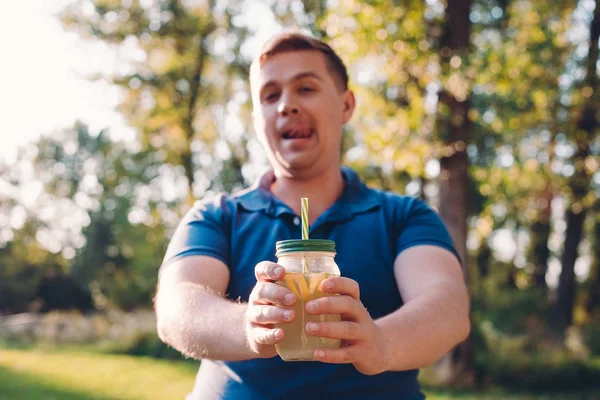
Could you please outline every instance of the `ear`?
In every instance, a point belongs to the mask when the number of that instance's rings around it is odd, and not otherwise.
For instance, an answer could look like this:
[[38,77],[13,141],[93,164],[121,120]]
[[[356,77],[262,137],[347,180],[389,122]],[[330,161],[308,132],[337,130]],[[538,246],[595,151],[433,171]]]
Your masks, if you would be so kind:
[[355,97],[352,91],[348,89],[344,92],[343,97],[343,106],[342,123],[345,124],[349,121],[353,114],[355,107],[356,103],[355,101]]

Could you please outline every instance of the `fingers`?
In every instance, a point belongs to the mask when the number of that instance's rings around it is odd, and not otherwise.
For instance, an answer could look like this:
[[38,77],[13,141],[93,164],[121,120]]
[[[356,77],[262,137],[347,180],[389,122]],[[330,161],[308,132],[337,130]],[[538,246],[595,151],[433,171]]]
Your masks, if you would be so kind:
[[251,323],[261,325],[281,323],[287,323],[293,321],[295,317],[294,311],[290,309],[286,309],[265,305],[255,305],[248,313],[248,318]]
[[306,304],[306,311],[310,314],[340,314],[344,320],[357,321],[361,320],[368,314],[362,303],[347,295],[341,296],[328,296],[313,300]]
[[249,302],[255,304],[269,304],[281,306],[292,306],[296,301],[296,296],[292,291],[280,285],[270,282],[262,282],[258,281],[250,296]]
[[323,280],[321,284],[321,288],[324,292],[329,293],[333,293],[345,295],[349,296],[353,298],[358,301],[360,301],[360,290],[359,285],[356,281],[349,278],[343,277],[334,277]]
[[275,263],[267,261],[263,261],[256,265],[255,270],[255,276],[258,281],[274,281],[282,279],[285,275],[285,269],[281,266]]
[[334,349],[316,349],[313,354],[315,359],[324,363],[337,364],[347,364],[352,363],[357,370],[363,374],[368,375],[375,375],[388,370],[384,354],[374,355],[372,350],[369,350],[368,347],[360,345],[349,345],[351,346]]
[[316,322],[309,322],[306,326],[306,330],[309,334],[321,337],[346,340],[351,341],[358,341],[364,339],[365,337],[364,327],[355,322],[343,321],[338,322],[324,322],[320,323]]
[[337,349],[319,349],[314,352],[315,359],[326,363],[337,364],[345,364],[354,362],[356,356],[354,353],[356,348],[352,347],[344,347]]
[[284,337],[284,330],[277,328],[278,329],[273,329],[257,326],[252,327],[252,334],[254,342],[264,345],[273,345],[280,342]]

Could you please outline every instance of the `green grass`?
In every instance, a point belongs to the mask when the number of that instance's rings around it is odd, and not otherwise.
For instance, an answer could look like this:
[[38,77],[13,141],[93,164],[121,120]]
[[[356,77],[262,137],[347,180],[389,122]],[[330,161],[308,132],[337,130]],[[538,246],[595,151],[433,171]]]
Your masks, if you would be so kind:
[[0,349],[0,400],[48,400],[52,399],[61,400],[162,400],[183,399],[193,386],[196,369],[191,363],[158,360],[142,357],[119,355],[98,354],[68,350],[60,350],[34,349],[30,350],[8,349]]
[[[184,361],[170,361],[124,355],[106,354],[85,350],[78,350],[70,348],[0,348],[0,400],[162,400],[183,399],[193,386],[196,369],[196,364]],[[567,394],[535,394],[513,393],[499,390],[485,393],[455,392],[427,389],[428,400],[600,400],[600,396],[589,393]]]
[[480,392],[476,393],[470,392],[464,392],[436,391],[426,390],[427,400],[600,400],[600,395],[591,392],[585,393],[554,393],[550,394],[534,393],[515,393],[499,390],[488,392]]

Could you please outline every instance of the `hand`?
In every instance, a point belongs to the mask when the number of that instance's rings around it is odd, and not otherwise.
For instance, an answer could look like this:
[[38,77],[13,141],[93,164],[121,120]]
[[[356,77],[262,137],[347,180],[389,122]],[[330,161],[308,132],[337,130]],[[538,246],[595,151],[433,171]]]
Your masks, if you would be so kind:
[[288,308],[282,308],[292,306],[296,301],[296,297],[292,291],[273,282],[282,279],[285,275],[285,269],[278,264],[264,261],[256,265],[255,272],[257,282],[249,297],[249,302],[246,313],[246,332],[250,348],[260,357],[269,358],[276,355],[275,344],[280,342],[285,337],[282,329],[274,328],[273,324],[289,323],[295,319],[294,311]]
[[344,276],[325,279],[321,284],[321,288],[325,293],[338,294],[340,296],[327,296],[306,303],[306,310],[311,314],[341,314],[342,321],[336,322],[307,323],[306,330],[311,335],[342,340],[342,346],[338,349],[317,349],[314,354],[316,360],[332,364],[352,363],[358,371],[366,375],[373,375],[386,371],[386,354],[385,343],[382,331],[374,322],[365,308],[360,301],[359,286],[357,282]]

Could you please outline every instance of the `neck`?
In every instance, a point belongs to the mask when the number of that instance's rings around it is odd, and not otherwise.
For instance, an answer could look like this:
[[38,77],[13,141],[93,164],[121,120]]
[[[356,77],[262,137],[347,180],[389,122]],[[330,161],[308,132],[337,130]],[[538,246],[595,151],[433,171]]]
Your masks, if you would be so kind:
[[307,178],[299,178],[282,176],[276,173],[276,179],[271,188],[272,192],[295,212],[300,216],[301,210],[301,198],[305,197],[309,199],[309,222],[311,224],[339,198],[343,191],[344,187],[344,181],[339,167],[322,174]]

